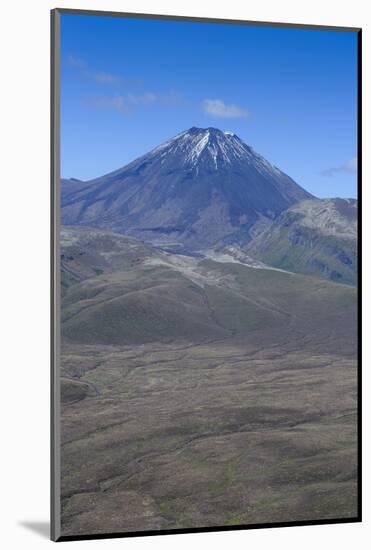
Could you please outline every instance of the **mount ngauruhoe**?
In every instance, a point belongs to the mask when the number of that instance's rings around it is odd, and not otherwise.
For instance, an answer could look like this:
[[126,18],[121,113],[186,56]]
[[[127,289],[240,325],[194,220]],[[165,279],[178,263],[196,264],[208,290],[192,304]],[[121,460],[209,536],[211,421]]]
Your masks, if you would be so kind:
[[95,227],[131,235],[146,241],[160,243],[164,245],[177,243],[193,250],[230,242],[244,244],[250,239],[254,227],[276,218],[279,214],[295,203],[311,196],[288,176],[272,165],[234,134],[226,133],[214,128],[192,128],[180,134],[124,167],[87,183],[76,182],[75,191],[70,179],[65,182],[62,206],[62,222],[67,225],[81,225]]
[[124,234],[169,250],[202,253],[207,250],[223,251],[224,259],[233,246],[233,255],[253,257],[277,268],[323,277],[340,282],[354,284],[356,276],[357,201],[344,199],[316,199],[288,176],[261,156],[234,134],[213,128],[191,128],[116,171],[86,182],[73,179],[61,181],[62,224],[84,226]]

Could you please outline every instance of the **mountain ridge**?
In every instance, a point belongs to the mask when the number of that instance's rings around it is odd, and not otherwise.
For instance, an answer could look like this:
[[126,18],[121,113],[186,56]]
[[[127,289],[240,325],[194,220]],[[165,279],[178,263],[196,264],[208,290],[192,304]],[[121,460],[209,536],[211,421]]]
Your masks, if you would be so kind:
[[357,275],[357,200],[353,199],[331,198],[333,199],[315,199],[305,200],[295,204],[282,213],[267,227],[254,238],[244,247],[244,251],[261,261],[265,262],[272,266],[299,273],[321,276],[337,282],[356,285]]
[[250,240],[254,225],[274,218],[295,202],[312,196],[289,177],[262,157],[236,135],[210,127],[203,129],[194,127],[180,133],[127,165],[106,175],[78,185],[75,192],[70,184],[67,192],[62,194],[62,222],[67,225],[86,225],[128,234],[149,242],[175,243],[194,249],[215,245],[224,242],[246,242]]

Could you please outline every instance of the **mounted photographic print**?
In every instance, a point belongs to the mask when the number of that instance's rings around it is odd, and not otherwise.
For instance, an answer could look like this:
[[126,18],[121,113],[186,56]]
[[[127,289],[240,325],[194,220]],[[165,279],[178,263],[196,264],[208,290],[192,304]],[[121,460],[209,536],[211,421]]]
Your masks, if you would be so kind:
[[360,29],[97,12],[58,9],[52,13],[52,539],[61,540],[361,521],[359,391],[360,393],[359,291],[360,109]]

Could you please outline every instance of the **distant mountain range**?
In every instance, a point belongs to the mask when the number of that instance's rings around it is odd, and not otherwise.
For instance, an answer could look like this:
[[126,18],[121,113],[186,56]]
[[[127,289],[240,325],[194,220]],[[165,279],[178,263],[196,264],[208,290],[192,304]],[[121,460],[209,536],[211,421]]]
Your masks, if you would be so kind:
[[73,179],[62,181],[62,224],[77,225],[103,229],[131,236],[159,247],[184,253],[204,253],[211,250],[217,251],[230,246],[237,247],[242,253],[281,269],[324,277],[339,282],[354,284],[356,269],[356,217],[357,204],[355,200],[335,199],[324,200],[316,199],[287,175],[270,163],[234,134],[211,128],[191,128],[169,140],[126,166],[104,176],[85,182]]

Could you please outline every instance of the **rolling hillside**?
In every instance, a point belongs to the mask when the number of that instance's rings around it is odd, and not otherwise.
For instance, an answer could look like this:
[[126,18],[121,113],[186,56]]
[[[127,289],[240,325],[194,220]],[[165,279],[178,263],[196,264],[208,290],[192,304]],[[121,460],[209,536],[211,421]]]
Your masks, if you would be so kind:
[[229,338],[269,343],[298,338],[314,342],[326,341],[326,349],[331,349],[332,344],[346,348],[354,342],[355,302],[356,293],[354,289],[317,279],[270,269],[266,266],[256,268],[239,263],[232,263],[199,257],[170,254],[126,237],[96,230],[65,228],[62,235],[62,263],[64,280],[68,282],[63,300],[63,335],[69,340],[82,343],[121,344],[139,344],[149,342],[187,341],[192,343]]
[[355,517],[357,510],[357,460],[356,289],[350,286],[270,268],[232,250],[209,256],[171,254],[126,236],[95,229],[66,227],[61,234],[63,293],[62,303],[61,416],[62,474],[61,481],[63,534],[77,534],[184,528]]

